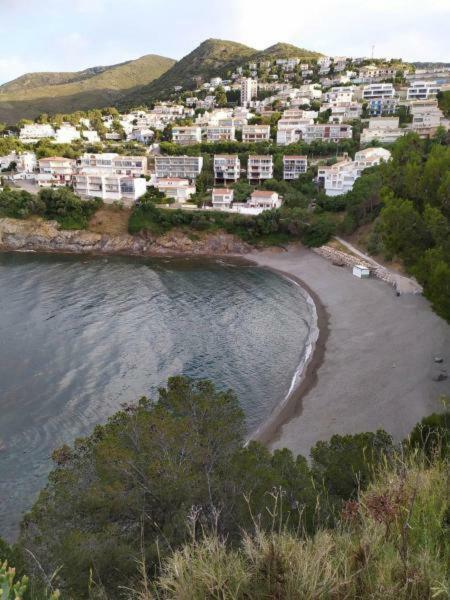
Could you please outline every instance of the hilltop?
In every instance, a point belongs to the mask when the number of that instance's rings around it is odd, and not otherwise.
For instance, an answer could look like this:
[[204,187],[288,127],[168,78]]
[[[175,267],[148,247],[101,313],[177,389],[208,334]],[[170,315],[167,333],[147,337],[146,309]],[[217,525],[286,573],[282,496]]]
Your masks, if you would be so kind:
[[157,55],[149,54],[138,59],[110,66],[97,66],[77,72],[56,72],[28,73],[0,86],[0,121],[12,124],[23,118],[35,118],[42,113],[64,113],[108,106],[130,107],[164,98],[173,91],[175,86],[181,86],[185,89],[195,89],[195,77],[207,82],[213,76],[227,77],[238,67],[252,61],[273,60],[280,58],[298,57],[306,60],[319,57],[321,54],[288,44],[278,43],[264,50],[258,50],[236,42],[216,39],[208,39],[179,61]]
[[208,39],[174,65],[159,78],[138,90],[131,92],[125,100],[128,105],[138,104],[162,97],[173,92],[174,86],[181,86],[186,89],[195,89],[194,77],[207,81],[214,76],[228,77],[233,70],[249,62],[261,60],[274,60],[278,58],[300,57],[305,59],[318,58],[321,54],[288,44],[278,43],[264,50],[260,51],[242,44],[230,41],[217,39]]
[[93,67],[77,72],[50,72],[26,74],[0,87],[0,120],[11,124],[22,118],[34,118],[41,113],[65,113],[114,105],[132,90],[149,83],[159,77],[175,63],[173,59],[151,54],[137,59],[110,66]]

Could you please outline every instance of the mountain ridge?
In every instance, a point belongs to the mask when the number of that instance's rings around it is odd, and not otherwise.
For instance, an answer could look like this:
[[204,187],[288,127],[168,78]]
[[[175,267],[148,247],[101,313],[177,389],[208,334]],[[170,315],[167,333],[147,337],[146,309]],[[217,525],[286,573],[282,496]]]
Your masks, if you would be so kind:
[[320,53],[279,42],[263,50],[258,50],[237,42],[212,38],[208,38],[179,61],[153,54],[145,55],[137,59],[108,66],[97,66],[74,72],[47,72],[27,73],[0,86],[0,120],[12,125],[22,118],[35,118],[41,113],[65,113],[109,106],[128,108],[167,97],[179,85],[186,89],[195,89],[194,78],[199,77],[204,81],[214,76],[227,77],[238,67],[250,62],[266,59],[297,57],[307,59],[320,57]]

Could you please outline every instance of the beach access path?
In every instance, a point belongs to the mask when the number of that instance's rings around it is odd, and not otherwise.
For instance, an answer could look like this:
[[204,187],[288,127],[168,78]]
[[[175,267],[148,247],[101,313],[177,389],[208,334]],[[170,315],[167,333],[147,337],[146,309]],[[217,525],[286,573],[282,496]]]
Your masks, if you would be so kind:
[[[309,455],[310,448],[319,440],[327,440],[334,434],[346,434],[383,429],[399,440],[406,436],[417,422],[430,413],[443,410],[439,397],[450,392],[450,380],[434,381],[441,370],[450,370],[450,326],[433,312],[427,300],[419,294],[403,294],[399,297],[390,285],[374,278],[359,279],[352,275],[350,269],[336,266],[317,254],[303,247],[295,245],[289,247],[288,251],[274,250],[254,251],[246,257],[261,266],[277,270],[303,282],[315,300],[321,333],[303,382],[281,411],[276,411],[255,437],[272,448],[287,447],[297,454]],[[442,357],[443,363],[436,363],[434,357]]]

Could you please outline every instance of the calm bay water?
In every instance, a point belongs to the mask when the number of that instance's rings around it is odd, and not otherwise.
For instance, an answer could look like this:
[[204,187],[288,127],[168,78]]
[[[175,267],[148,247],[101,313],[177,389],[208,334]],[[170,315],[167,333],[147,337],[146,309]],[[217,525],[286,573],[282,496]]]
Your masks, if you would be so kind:
[[171,375],[184,374],[197,378],[209,378],[222,388],[232,387],[237,393],[245,411],[249,432],[261,424],[276,404],[286,396],[293,377],[304,355],[313,315],[300,286],[267,270],[219,261],[171,260],[144,260],[121,258],[89,258],[0,254],[0,536],[12,539],[16,533],[21,514],[30,507],[39,490],[44,486],[51,465],[50,456],[53,449],[91,431],[95,424],[103,422],[125,402],[131,402],[143,395],[152,395]]

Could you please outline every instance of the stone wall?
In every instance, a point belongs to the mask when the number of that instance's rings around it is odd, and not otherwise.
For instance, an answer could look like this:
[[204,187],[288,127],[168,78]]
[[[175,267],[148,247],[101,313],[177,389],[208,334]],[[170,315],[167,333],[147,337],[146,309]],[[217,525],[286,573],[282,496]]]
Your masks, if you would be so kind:
[[378,278],[395,287],[395,283],[394,279],[387,269],[381,266],[378,266],[366,261],[362,258],[345,253],[329,246],[326,245],[318,248],[313,248],[313,251],[330,261],[339,265],[344,265],[352,268],[357,265],[362,265],[369,269],[371,276]]

